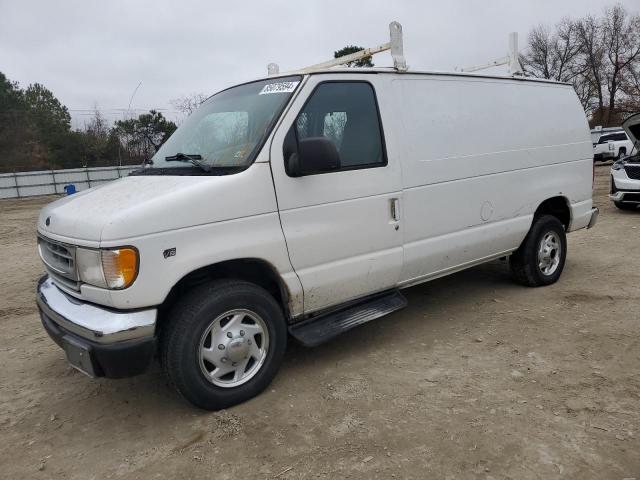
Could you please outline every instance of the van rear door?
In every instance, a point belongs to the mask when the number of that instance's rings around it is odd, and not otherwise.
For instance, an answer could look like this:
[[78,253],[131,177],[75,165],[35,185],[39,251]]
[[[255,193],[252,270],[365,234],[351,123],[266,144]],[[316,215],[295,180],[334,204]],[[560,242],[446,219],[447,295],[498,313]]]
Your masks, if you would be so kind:
[[[397,286],[402,266],[402,233],[400,213],[401,181],[399,165],[387,157],[375,88],[370,81],[354,81],[354,75],[332,75],[329,82],[325,76],[315,75],[310,77],[276,132],[271,150],[271,163],[281,221],[291,261],[304,289],[304,311],[308,313]],[[339,168],[296,177],[285,166],[284,148],[297,150],[301,142],[319,137],[329,139],[337,148],[340,158]]]

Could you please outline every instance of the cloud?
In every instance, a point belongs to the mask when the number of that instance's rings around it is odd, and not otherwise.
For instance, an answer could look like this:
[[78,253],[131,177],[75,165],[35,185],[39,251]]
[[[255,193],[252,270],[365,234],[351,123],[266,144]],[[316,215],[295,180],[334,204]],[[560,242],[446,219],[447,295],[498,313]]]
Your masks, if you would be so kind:
[[[131,105],[138,109],[161,108],[171,114],[170,99],[192,92],[212,93],[235,83],[264,76],[268,62],[275,62],[286,70],[330,59],[334,51],[348,44],[372,46],[388,40],[388,22],[396,19],[404,25],[406,57],[410,68],[422,70],[451,70],[455,67],[482,63],[506,54],[508,32],[519,31],[522,46],[530,27],[540,23],[554,24],[564,16],[578,17],[588,13],[599,14],[609,2],[598,0],[564,0],[490,1],[456,0],[445,2],[371,0],[367,1],[330,0],[298,2],[276,0],[232,2],[194,0],[172,1],[134,1],[112,0],[108,2],[28,0],[17,2],[0,0],[0,71],[24,85],[38,81],[51,89],[72,112],[76,126],[82,122],[82,110],[96,106],[107,111],[112,119],[122,115],[136,86],[143,81]],[[390,66],[390,55],[383,53],[373,58],[378,66]],[[622,3],[630,10],[637,10],[637,0],[628,0]]]

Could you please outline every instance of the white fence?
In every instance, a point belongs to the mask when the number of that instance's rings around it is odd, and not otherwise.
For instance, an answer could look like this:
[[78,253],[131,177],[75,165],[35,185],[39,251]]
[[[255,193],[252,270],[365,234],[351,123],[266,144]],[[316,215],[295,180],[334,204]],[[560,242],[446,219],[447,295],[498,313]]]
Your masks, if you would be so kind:
[[78,192],[128,175],[133,170],[141,167],[135,166],[125,166],[103,167],[37,171],[0,174],[0,198],[17,198],[42,195],[65,194],[65,185],[74,185]]

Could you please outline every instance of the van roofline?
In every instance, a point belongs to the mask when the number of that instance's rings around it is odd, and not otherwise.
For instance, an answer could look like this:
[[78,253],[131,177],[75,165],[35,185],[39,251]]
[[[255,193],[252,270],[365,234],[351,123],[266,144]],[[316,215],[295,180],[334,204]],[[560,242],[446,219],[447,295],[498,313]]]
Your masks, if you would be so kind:
[[436,76],[450,76],[470,78],[485,78],[503,80],[512,80],[525,82],[546,83],[565,86],[573,86],[568,82],[562,82],[550,79],[510,75],[495,75],[467,72],[429,71],[409,70],[400,72],[392,67],[345,67],[341,68],[329,68],[310,72],[302,70],[298,71],[294,70],[271,75],[257,80],[281,78],[296,75],[305,76],[333,74],[391,74],[399,76],[413,75]]

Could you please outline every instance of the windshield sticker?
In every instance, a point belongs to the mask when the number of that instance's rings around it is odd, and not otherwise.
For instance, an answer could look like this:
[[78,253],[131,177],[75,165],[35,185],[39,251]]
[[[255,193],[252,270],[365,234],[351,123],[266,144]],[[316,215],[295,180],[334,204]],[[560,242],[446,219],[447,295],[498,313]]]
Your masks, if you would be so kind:
[[296,87],[299,83],[299,81],[295,81],[291,82],[281,82],[269,84],[265,85],[258,95],[277,93],[289,93],[294,91]]

